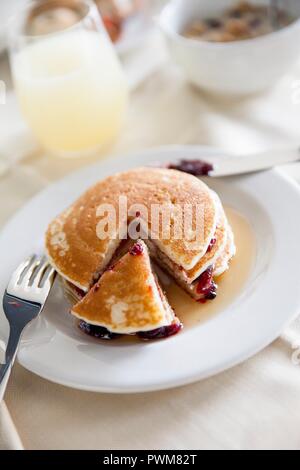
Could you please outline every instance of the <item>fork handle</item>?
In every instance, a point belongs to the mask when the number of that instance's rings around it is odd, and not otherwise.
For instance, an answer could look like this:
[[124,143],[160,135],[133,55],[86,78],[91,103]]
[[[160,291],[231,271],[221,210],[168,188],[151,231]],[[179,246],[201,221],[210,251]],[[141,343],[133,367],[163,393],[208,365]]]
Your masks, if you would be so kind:
[[6,351],[6,363],[0,366],[0,403],[4,395],[13,365],[15,361],[17,351],[20,340],[24,327],[20,328],[10,330],[9,338]]
[[2,400],[6,390],[7,385],[10,375],[12,368],[12,364],[5,364],[0,366],[0,404]]

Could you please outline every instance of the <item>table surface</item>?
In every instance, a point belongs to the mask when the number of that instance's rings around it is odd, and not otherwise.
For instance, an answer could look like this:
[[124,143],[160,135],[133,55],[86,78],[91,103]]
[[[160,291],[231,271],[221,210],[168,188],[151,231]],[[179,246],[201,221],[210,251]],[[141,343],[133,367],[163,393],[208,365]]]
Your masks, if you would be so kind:
[[[292,364],[292,346],[287,336],[278,340],[256,356],[243,364],[217,376],[192,385],[168,391],[128,396],[90,393],[73,390],[45,381],[16,364],[5,398],[7,406],[26,449],[194,449],[219,449],[300,448],[299,419],[300,368]],[[188,84],[181,72],[166,58],[157,69],[132,92],[128,116],[123,130],[117,142],[104,157],[167,144],[196,144],[209,145],[239,154],[263,150],[267,148],[299,144],[300,100],[300,64],[266,94],[244,98],[217,97],[198,90]],[[27,200],[47,185],[93,160],[56,160],[34,151],[0,179],[0,223],[4,224]],[[8,104],[0,106],[0,144],[4,136],[2,124],[7,125],[7,116],[12,115],[15,124],[19,118],[10,99]],[[286,172],[299,179],[300,171],[299,165],[284,168]],[[4,78],[5,67],[2,63],[0,79]],[[160,54],[164,46],[159,42]],[[296,325],[291,331],[298,332]]]

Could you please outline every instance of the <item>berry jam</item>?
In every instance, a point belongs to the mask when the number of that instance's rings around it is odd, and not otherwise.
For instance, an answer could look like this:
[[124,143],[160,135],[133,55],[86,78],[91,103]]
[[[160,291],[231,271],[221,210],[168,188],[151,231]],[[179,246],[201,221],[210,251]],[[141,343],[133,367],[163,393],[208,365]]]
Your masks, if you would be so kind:
[[198,279],[197,284],[197,293],[199,294],[203,294],[207,293],[210,289],[211,285],[213,281],[213,268],[211,267],[209,267],[206,271],[202,273]]
[[113,333],[103,327],[89,324],[86,322],[82,320],[81,319],[78,325],[80,330],[86,334],[95,338],[99,339],[108,340],[112,340],[120,337],[122,335],[114,333]]
[[213,281],[211,288],[209,292],[206,296],[205,299],[208,300],[214,300],[217,296],[217,286]]
[[[78,325],[80,330],[84,333],[97,339],[108,340],[113,340],[122,337],[123,335],[110,332],[110,331],[103,327],[89,324],[81,319]],[[182,329],[183,325],[180,323],[176,323],[171,325],[153,330],[145,332],[139,332],[135,335],[143,340],[151,340],[167,338],[176,334]]]
[[136,243],[130,250],[129,253],[134,256],[138,256],[142,254],[143,252],[143,247],[140,243]]
[[175,323],[168,326],[162,327],[154,330],[142,332],[138,332],[137,335],[140,339],[147,340],[151,340],[167,338],[176,334],[182,329],[183,325],[180,323]]
[[195,176],[208,176],[210,172],[214,169],[213,165],[207,162],[200,160],[182,160],[177,164],[169,164],[168,167],[169,169],[173,169],[187,173],[188,173]]
[[212,238],[209,245],[207,249],[207,253],[211,252],[212,249],[216,243],[217,239],[216,241],[216,238]]
[[[207,300],[212,300],[216,297],[217,293],[217,285],[214,283],[213,278],[213,267],[209,267],[204,273],[202,273],[198,280],[196,290],[197,294],[201,295]],[[204,299],[199,299],[202,300]]]

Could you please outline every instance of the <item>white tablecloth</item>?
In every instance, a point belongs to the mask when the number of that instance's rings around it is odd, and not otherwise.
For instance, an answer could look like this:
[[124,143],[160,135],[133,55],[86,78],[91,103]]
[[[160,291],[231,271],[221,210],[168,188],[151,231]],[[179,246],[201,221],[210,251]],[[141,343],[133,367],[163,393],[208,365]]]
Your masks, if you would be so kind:
[[[12,420],[26,449],[152,449],[219,449],[300,448],[299,420],[300,368],[292,362],[294,342],[300,337],[300,330],[295,323],[282,337],[256,356],[243,364],[208,380],[170,391],[126,396],[81,392],[50,383],[30,373],[16,364],[5,399]],[[165,144],[200,144],[211,145],[240,154],[261,150],[271,147],[299,144],[300,108],[300,66],[292,71],[275,87],[266,94],[246,99],[221,98],[209,95],[188,85],[179,70],[165,58],[149,77],[137,86],[136,82],[125,127],[116,144],[111,150],[112,154],[127,152]],[[0,220],[2,224],[35,193],[51,182],[90,161],[56,161],[35,152],[31,149],[26,159],[16,165],[0,179]],[[15,158],[13,146],[8,150],[3,129],[13,130],[13,140],[23,141],[15,136],[16,130],[22,134],[24,130],[11,101],[9,106],[0,106],[0,146],[9,158]],[[3,404],[0,413],[0,448],[20,448],[20,441],[16,436],[6,409]],[[300,169],[297,165],[284,170],[300,180]],[[164,57],[163,47],[158,40],[155,46],[160,57]],[[23,149],[26,154],[28,150],[24,144]]]

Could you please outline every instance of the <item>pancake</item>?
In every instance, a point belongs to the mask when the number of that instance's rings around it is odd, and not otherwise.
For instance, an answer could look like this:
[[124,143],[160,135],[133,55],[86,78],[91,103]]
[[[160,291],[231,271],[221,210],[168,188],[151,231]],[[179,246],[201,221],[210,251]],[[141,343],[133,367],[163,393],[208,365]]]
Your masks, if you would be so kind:
[[90,325],[95,325],[106,328],[110,332],[120,334],[132,334],[140,332],[147,332],[171,325],[175,322],[179,323],[158,284],[156,277],[152,271],[148,250],[144,242],[139,240],[132,248],[101,276],[99,281],[95,285],[71,311],[74,316]]
[[217,210],[217,227],[208,249],[204,255],[194,268],[187,270],[175,263],[163,253],[158,248],[151,240],[146,240],[146,243],[150,250],[152,256],[158,264],[170,274],[182,283],[190,284],[198,278],[206,269],[215,264],[220,257],[222,257],[227,242],[228,234],[228,222],[220,200],[216,193],[212,193],[215,199]]
[[197,279],[210,266],[214,266],[224,250],[226,245],[228,236],[227,227],[227,222],[226,217],[224,211],[222,207],[220,207],[220,216],[217,227],[212,243],[211,247],[197,264],[192,270],[187,271],[187,279],[188,283],[190,283]]
[[214,276],[217,277],[221,275],[227,270],[229,269],[229,261],[235,256],[236,252],[236,248],[234,240],[234,235],[232,230],[229,224],[227,224],[227,240],[224,251],[222,253],[217,260],[214,266]]
[[181,267],[172,262],[153,245],[151,241],[145,241],[150,248],[151,254],[156,263],[175,279],[178,285],[197,301],[202,300],[211,300],[216,297],[217,287],[214,279],[223,274],[229,267],[230,260],[234,257],[236,250],[233,233],[226,216],[219,197],[215,194],[219,210],[219,214],[216,231],[213,239],[213,243],[211,247],[196,266],[191,271],[186,271]]
[[46,251],[49,261],[61,276],[79,288],[87,292],[98,278],[102,268],[105,268],[121,241],[113,238],[113,233],[111,239],[101,240],[97,238],[95,224],[95,208],[75,203],[52,222],[49,227],[46,234]]
[[[154,245],[171,261],[185,270],[192,270],[205,254],[216,231],[218,208],[213,193],[205,184],[195,177],[175,170],[155,168],[139,168],[126,172],[117,174],[101,181],[87,191],[78,200],[51,223],[46,234],[46,249],[50,262],[65,279],[86,292],[90,289],[109,264],[114,254],[121,242],[120,235],[125,233],[132,218],[122,218],[119,226],[116,231],[110,231],[107,239],[100,239],[97,235],[97,228],[99,221],[98,208],[103,204],[111,204],[115,209],[118,221],[121,214],[119,210],[119,196],[126,196],[128,208],[134,205],[144,205],[150,214],[151,208],[155,204],[163,204],[171,213],[170,228],[170,236],[166,238],[164,233],[165,227],[162,222],[158,227],[154,227],[152,220],[148,221],[147,230]],[[194,208],[201,206],[203,217],[200,233],[197,224],[197,219],[194,210],[192,216],[188,234],[179,239],[175,237],[175,229],[179,227],[183,230],[184,222],[178,218],[178,213],[187,203]]]
[[[216,297],[217,287],[215,283],[217,277],[221,276],[225,271],[229,269],[229,263],[236,253],[236,247],[234,241],[234,236],[231,228],[226,218],[225,230],[226,228],[226,243],[215,262],[206,268],[201,274],[193,283],[189,284],[182,282],[181,287],[187,291],[195,300],[211,300]],[[203,287],[203,276],[204,278],[204,290]]]

